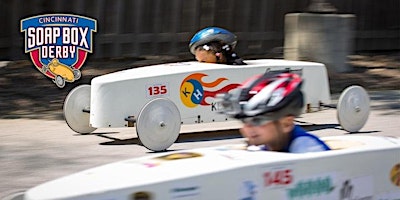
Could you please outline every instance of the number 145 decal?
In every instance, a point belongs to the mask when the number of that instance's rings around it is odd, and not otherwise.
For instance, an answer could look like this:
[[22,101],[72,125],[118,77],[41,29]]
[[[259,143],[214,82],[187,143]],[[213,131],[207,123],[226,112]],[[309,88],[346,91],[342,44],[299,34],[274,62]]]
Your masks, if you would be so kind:
[[162,84],[157,84],[147,85],[146,88],[146,96],[148,97],[163,96],[168,95],[168,89],[169,91],[168,84],[169,83],[160,83]]

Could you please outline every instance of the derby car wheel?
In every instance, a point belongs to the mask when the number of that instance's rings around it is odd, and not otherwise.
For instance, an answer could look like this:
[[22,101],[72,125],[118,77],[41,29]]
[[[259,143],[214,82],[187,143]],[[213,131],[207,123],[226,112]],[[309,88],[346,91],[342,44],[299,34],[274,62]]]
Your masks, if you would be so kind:
[[43,65],[41,71],[42,69],[42,71],[45,75],[48,69],[49,69],[47,65]]
[[369,115],[370,107],[369,97],[365,89],[360,86],[350,86],[344,90],[340,96],[337,107],[337,117],[339,122],[343,129],[349,132],[356,132],[360,130],[365,124],[367,120]]
[[93,132],[96,128],[89,126],[90,114],[82,111],[88,109],[90,105],[90,99],[91,85],[82,85],[73,89],[67,96],[64,102],[63,110],[65,119],[69,127],[74,131],[78,133],[87,134]]
[[81,78],[81,74],[80,70],[74,69],[73,68],[74,80],[77,80]]
[[137,120],[137,126],[136,128],[138,137],[141,142],[144,146],[150,150],[155,151],[160,151],[165,150],[171,146],[175,142],[178,137],[180,130],[181,124],[181,120],[180,113],[178,109],[174,103],[170,100],[162,98],[158,98],[151,101],[146,104],[141,110]]
[[54,80],[54,82],[59,88],[63,88],[65,86],[65,82],[64,78],[59,75],[57,75]]

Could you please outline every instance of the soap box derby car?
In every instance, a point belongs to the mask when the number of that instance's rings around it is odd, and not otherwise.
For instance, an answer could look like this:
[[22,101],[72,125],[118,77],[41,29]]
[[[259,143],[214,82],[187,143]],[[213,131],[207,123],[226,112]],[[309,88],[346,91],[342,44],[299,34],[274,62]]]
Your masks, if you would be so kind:
[[358,135],[357,134],[339,136],[321,137],[333,150],[320,152],[297,154],[254,150],[250,151],[243,145],[229,145],[181,151],[159,153],[148,156],[126,160],[90,169],[39,185],[27,191],[24,195],[25,200],[48,200],[52,199],[67,200],[156,200],[174,199],[181,200],[195,199],[200,200],[217,200],[221,199],[240,200],[267,199],[286,200],[306,199],[341,200],[394,200],[400,198],[400,139],[392,137]]
[[[249,77],[269,71],[269,73],[279,73],[285,71],[301,74],[304,80],[303,89],[306,105],[303,112],[319,111],[323,106],[330,106],[330,92],[326,67],[319,63],[295,61],[266,59],[246,61],[247,65],[229,65],[194,62],[185,62],[155,65],[125,70],[100,76],[93,79],[90,85],[81,85],[71,91],[66,98],[64,104],[64,116],[69,127],[76,132],[84,134],[93,132],[96,128],[115,127],[135,127],[139,139],[146,148],[155,151],[165,150],[175,142],[180,132],[181,125],[186,124],[218,122],[232,120],[218,113],[220,107],[215,97],[219,93],[226,93],[236,88]],[[369,97],[365,90],[359,86],[353,86],[346,89],[341,96],[338,103],[338,120],[344,129],[351,132],[355,132],[362,128],[369,116]]]

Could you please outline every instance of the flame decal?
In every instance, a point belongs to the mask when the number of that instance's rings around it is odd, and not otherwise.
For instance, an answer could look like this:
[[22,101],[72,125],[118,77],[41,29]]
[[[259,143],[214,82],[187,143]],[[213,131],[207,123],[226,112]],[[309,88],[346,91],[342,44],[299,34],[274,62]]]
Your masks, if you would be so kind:
[[218,78],[214,81],[210,82],[203,82],[202,78],[209,75],[202,73],[195,73],[188,76],[182,81],[180,89],[181,89],[180,95],[182,103],[188,107],[193,108],[199,105],[206,106],[211,104],[205,101],[207,97],[213,98],[219,93],[223,93],[228,92],[237,87],[241,84],[229,84],[220,89],[213,91],[208,91],[203,88],[213,88],[218,86],[228,79],[226,78]]
[[208,75],[201,73],[196,73],[189,76],[183,80],[183,83],[187,81],[188,80],[193,79],[199,81],[200,83],[203,87],[212,88],[219,85],[222,82],[229,79],[225,78],[218,78],[217,80],[210,83],[205,82],[201,80],[203,77],[208,76]]
[[241,85],[239,84],[230,84],[224,87],[219,90],[215,91],[204,91],[204,95],[201,103],[199,104],[202,105],[211,105],[204,100],[208,97],[214,97],[219,93],[224,93],[228,92],[233,89],[234,89]]

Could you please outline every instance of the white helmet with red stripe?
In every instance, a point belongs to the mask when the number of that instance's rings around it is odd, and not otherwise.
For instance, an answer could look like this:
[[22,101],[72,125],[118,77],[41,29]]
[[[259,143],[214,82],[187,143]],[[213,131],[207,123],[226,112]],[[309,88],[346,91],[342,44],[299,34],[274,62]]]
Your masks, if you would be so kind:
[[228,116],[240,119],[259,116],[271,120],[277,120],[282,117],[289,116],[297,116],[301,114],[304,104],[303,95],[301,91],[302,79],[298,74],[292,73],[280,73],[268,72],[264,74],[252,77],[246,81],[238,88],[230,93],[219,96],[222,107],[222,112],[228,115]]

